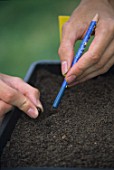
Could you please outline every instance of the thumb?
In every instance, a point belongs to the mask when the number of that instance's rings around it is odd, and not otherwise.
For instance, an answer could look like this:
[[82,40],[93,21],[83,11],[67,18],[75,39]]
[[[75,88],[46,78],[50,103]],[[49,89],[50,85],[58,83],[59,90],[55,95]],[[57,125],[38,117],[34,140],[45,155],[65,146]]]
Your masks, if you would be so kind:
[[62,38],[58,52],[61,62],[61,70],[63,75],[65,75],[67,73],[71,66],[74,55],[74,47],[76,40],[80,39],[83,35],[85,29],[84,28],[83,24],[76,24],[75,22],[75,26],[72,21],[73,20],[70,20],[63,25],[62,34]]

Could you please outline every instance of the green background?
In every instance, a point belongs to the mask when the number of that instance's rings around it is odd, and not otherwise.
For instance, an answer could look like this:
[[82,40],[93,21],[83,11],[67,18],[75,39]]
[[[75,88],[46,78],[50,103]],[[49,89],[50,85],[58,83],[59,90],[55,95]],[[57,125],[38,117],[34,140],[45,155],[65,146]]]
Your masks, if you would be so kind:
[[72,12],[80,2],[79,0],[33,0],[29,1],[29,0],[18,1],[0,1],[0,72],[7,74],[24,78],[25,75],[30,65],[35,61],[42,60],[46,59],[51,60],[59,59],[58,54],[58,49],[60,40],[59,39],[58,16],[61,15],[71,15]]

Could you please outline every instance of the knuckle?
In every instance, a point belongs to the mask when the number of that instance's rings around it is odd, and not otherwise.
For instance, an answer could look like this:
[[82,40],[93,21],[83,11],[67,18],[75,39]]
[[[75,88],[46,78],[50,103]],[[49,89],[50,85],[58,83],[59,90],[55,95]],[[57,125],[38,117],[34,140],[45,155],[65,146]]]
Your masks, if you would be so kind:
[[6,99],[7,103],[11,103],[15,100],[16,92],[14,91],[9,92],[11,91],[7,92],[6,97]]
[[96,64],[96,68],[99,69],[103,67],[103,62],[99,62]]
[[102,74],[106,73],[109,69],[109,68],[105,66],[105,68],[104,66],[101,70],[101,74]]
[[25,98],[21,104],[19,106],[20,109],[24,111],[27,111],[29,107],[29,103],[27,99]]
[[40,97],[40,91],[38,89],[34,88],[33,91],[34,95]]
[[96,52],[96,53],[91,54],[91,57],[92,63],[95,63],[93,64],[97,63],[100,58],[100,54]]
[[15,86],[17,86],[17,87],[21,84],[23,80],[22,79],[18,77],[14,77],[13,81],[14,81]]
[[84,68],[80,65],[77,66],[77,71],[79,75],[82,74],[84,69],[82,69]]

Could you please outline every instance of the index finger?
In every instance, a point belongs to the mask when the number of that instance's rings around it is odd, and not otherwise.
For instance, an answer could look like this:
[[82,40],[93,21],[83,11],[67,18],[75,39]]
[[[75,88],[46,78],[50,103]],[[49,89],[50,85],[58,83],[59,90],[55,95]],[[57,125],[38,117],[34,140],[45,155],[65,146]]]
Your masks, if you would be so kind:
[[106,28],[104,28],[105,22],[103,23],[102,21],[102,24],[98,25],[98,27],[96,29],[95,33],[95,37],[88,50],[79,60],[69,71],[66,76],[66,80],[69,84],[68,77],[72,75],[73,75],[77,76],[76,77],[80,75],[87,69],[91,66],[98,62],[99,60],[102,56],[102,55],[112,39],[113,39],[112,32],[112,26],[107,25],[109,26]]
[[59,48],[58,53],[60,57],[61,63],[61,68],[63,76],[65,74],[66,74],[69,69],[70,69],[72,62],[74,54],[74,47],[76,40],[80,39],[84,33],[86,29],[85,30],[86,26],[85,24],[78,23],[77,22],[75,26],[72,21],[69,20],[63,27],[63,30],[61,43]]

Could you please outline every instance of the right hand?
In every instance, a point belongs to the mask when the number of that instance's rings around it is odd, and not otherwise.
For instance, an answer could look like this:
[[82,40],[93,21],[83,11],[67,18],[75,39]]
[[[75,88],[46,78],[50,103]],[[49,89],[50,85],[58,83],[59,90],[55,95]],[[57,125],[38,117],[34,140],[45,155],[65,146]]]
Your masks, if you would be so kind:
[[[63,26],[63,30],[61,43],[59,49],[59,54],[61,62],[62,70],[62,74],[65,75],[65,78],[69,86],[75,85],[95,77],[99,75],[103,74],[109,70],[114,63],[114,6],[114,0],[110,1],[106,0],[82,0],[78,7],[75,9],[70,18],[68,22]],[[91,21],[96,14],[98,14],[99,18],[95,31],[94,38],[87,52],[84,53],[77,63],[75,63],[72,68],[71,65],[74,55],[74,50],[75,42],[80,39],[84,39],[83,38]],[[110,4],[110,2],[113,3],[113,4]]]
[[36,118],[38,115],[39,114],[37,108],[40,108],[41,111],[43,111],[43,107],[40,101],[40,91],[26,83],[21,79],[17,77],[13,77],[8,75],[2,74],[0,74],[0,120],[1,118],[1,121],[5,114],[6,113],[12,109],[14,105],[24,112],[29,116],[32,118]]

